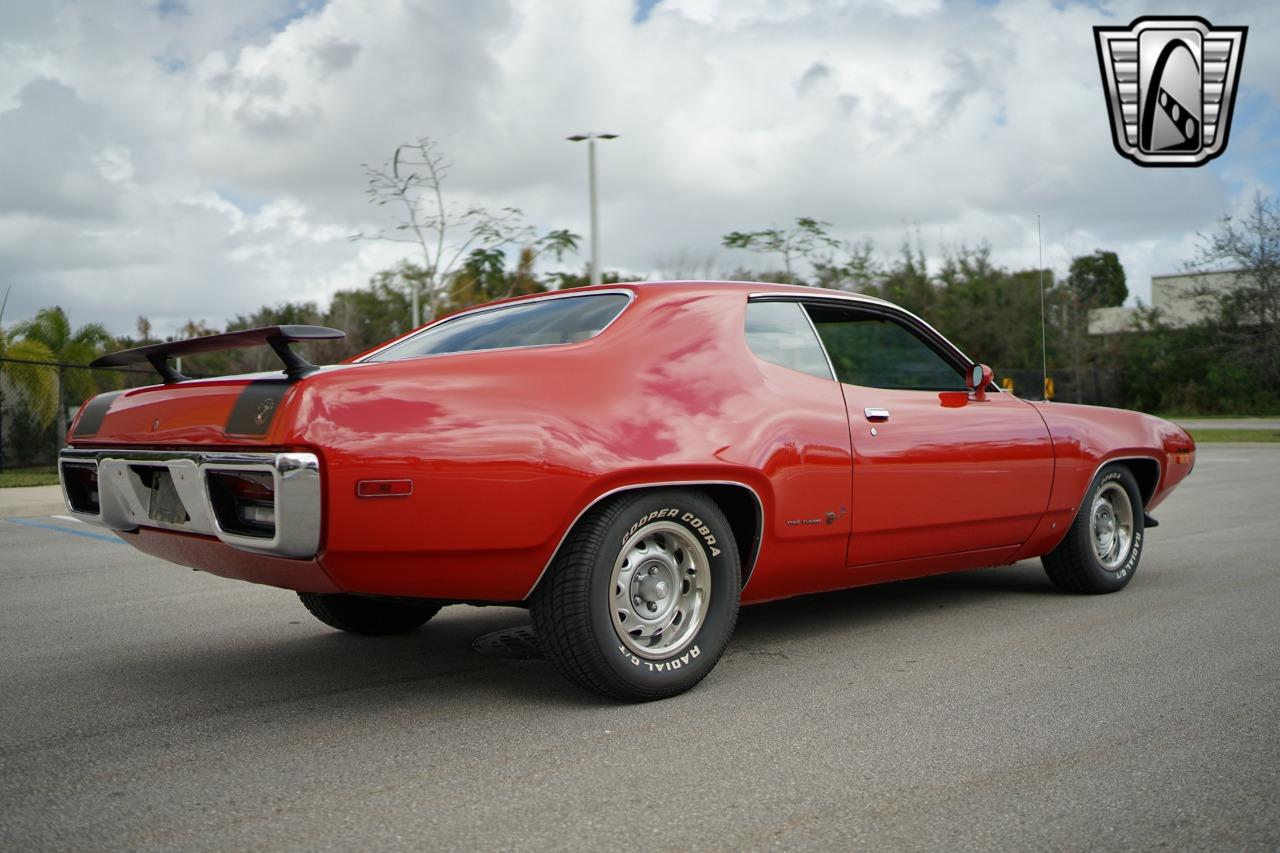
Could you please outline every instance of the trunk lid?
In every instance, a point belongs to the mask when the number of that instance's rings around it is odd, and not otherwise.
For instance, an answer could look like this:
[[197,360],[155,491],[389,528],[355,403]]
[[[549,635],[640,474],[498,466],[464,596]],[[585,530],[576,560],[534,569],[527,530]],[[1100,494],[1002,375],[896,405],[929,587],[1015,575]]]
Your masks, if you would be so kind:
[[262,445],[274,443],[283,419],[280,414],[306,379],[290,379],[277,372],[195,380],[109,392],[94,397],[81,408],[68,432],[71,445]]

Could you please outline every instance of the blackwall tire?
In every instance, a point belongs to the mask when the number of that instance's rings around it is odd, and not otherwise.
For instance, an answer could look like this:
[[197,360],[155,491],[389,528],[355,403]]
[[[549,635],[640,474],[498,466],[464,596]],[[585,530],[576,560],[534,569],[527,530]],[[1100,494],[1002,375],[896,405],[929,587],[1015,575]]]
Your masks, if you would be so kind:
[[310,613],[323,623],[338,630],[364,635],[377,636],[400,634],[415,630],[433,617],[442,607],[434,604],[415,604],[392,600],[346,594],[319,594],[298,592],[298,597]]
[[1116,463],[1103,468],[1092,483],[1067,535],[1054,551],[1042,557],[1042,563],[1051,581],[1065,591],[1088,594],[1117,592],[1129,583],[1137,569],[1143,548],[1145,514],[1141,495],[1136,479],[1127,466]]
[[624,701],[651,701],[676,695],[693,687],[712,670],[732,636],[738,612],[741,577],[740,559],[730,526],[719,508],[706,494],[693,489],[666,489],[622,495],[594,508],[581,518],[563,545],[533,599],[531,609],[534,626],[544,652],[564,675],[587,689]]

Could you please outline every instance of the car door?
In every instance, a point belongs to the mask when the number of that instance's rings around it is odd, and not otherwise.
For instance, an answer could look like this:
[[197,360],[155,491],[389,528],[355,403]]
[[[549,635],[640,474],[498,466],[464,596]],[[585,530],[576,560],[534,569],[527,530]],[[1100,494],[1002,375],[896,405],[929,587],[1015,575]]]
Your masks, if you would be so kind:
[[992,386],[982,401],[967,390],[964,377],[971,366],[959,352],[919,319],[887,306],[810,302],[805,305],[840,381],[849,417],[853,464],[850,510],[852,528],[846,564],[856,566],[998,549],[1019,545],[1030,535],[1046,508],[1053,475],[1053,451],[1047,427],[1033,406]]

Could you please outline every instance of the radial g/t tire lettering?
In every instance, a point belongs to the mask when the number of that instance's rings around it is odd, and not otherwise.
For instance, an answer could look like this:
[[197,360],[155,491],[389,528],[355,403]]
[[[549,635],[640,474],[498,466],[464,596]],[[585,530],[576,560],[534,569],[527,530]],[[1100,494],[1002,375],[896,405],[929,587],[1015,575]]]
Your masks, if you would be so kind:
[[1061,589],[1072,592],[1094,594],[1115,592],[1127,585],[1137,569],[1143,547],[1145,515],[1140,491],[1131,470],[1120,462],[1103,467],[1092,483],[1066,537],[1054,550],[1041,558],[1046,572],[1052,582]]

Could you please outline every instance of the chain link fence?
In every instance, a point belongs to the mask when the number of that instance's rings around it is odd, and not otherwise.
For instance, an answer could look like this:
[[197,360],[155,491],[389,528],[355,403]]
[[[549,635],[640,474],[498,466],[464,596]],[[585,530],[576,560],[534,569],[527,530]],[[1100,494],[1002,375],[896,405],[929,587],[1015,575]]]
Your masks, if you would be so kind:
[[0,357],[0,471],[54,465],[59,450],[65,442],[66,430],[77,409],[85,400],[104,391],[154,384],[154,371],[139,369],[102,369],[56,362],[27,361]]
[[[1111,368],[1080,367],[1076,368],[1056,368],[1048,371],[1048,378],[1052,387],[1050,398],[1055,401],[1124,408],[1126,404],[1124,389],[1119,370]],[[1040,368],[996,371],[996,381],[1006,388],[1012,383],[1012,393],[1027,400],[1041,400],[1042,372]]]

